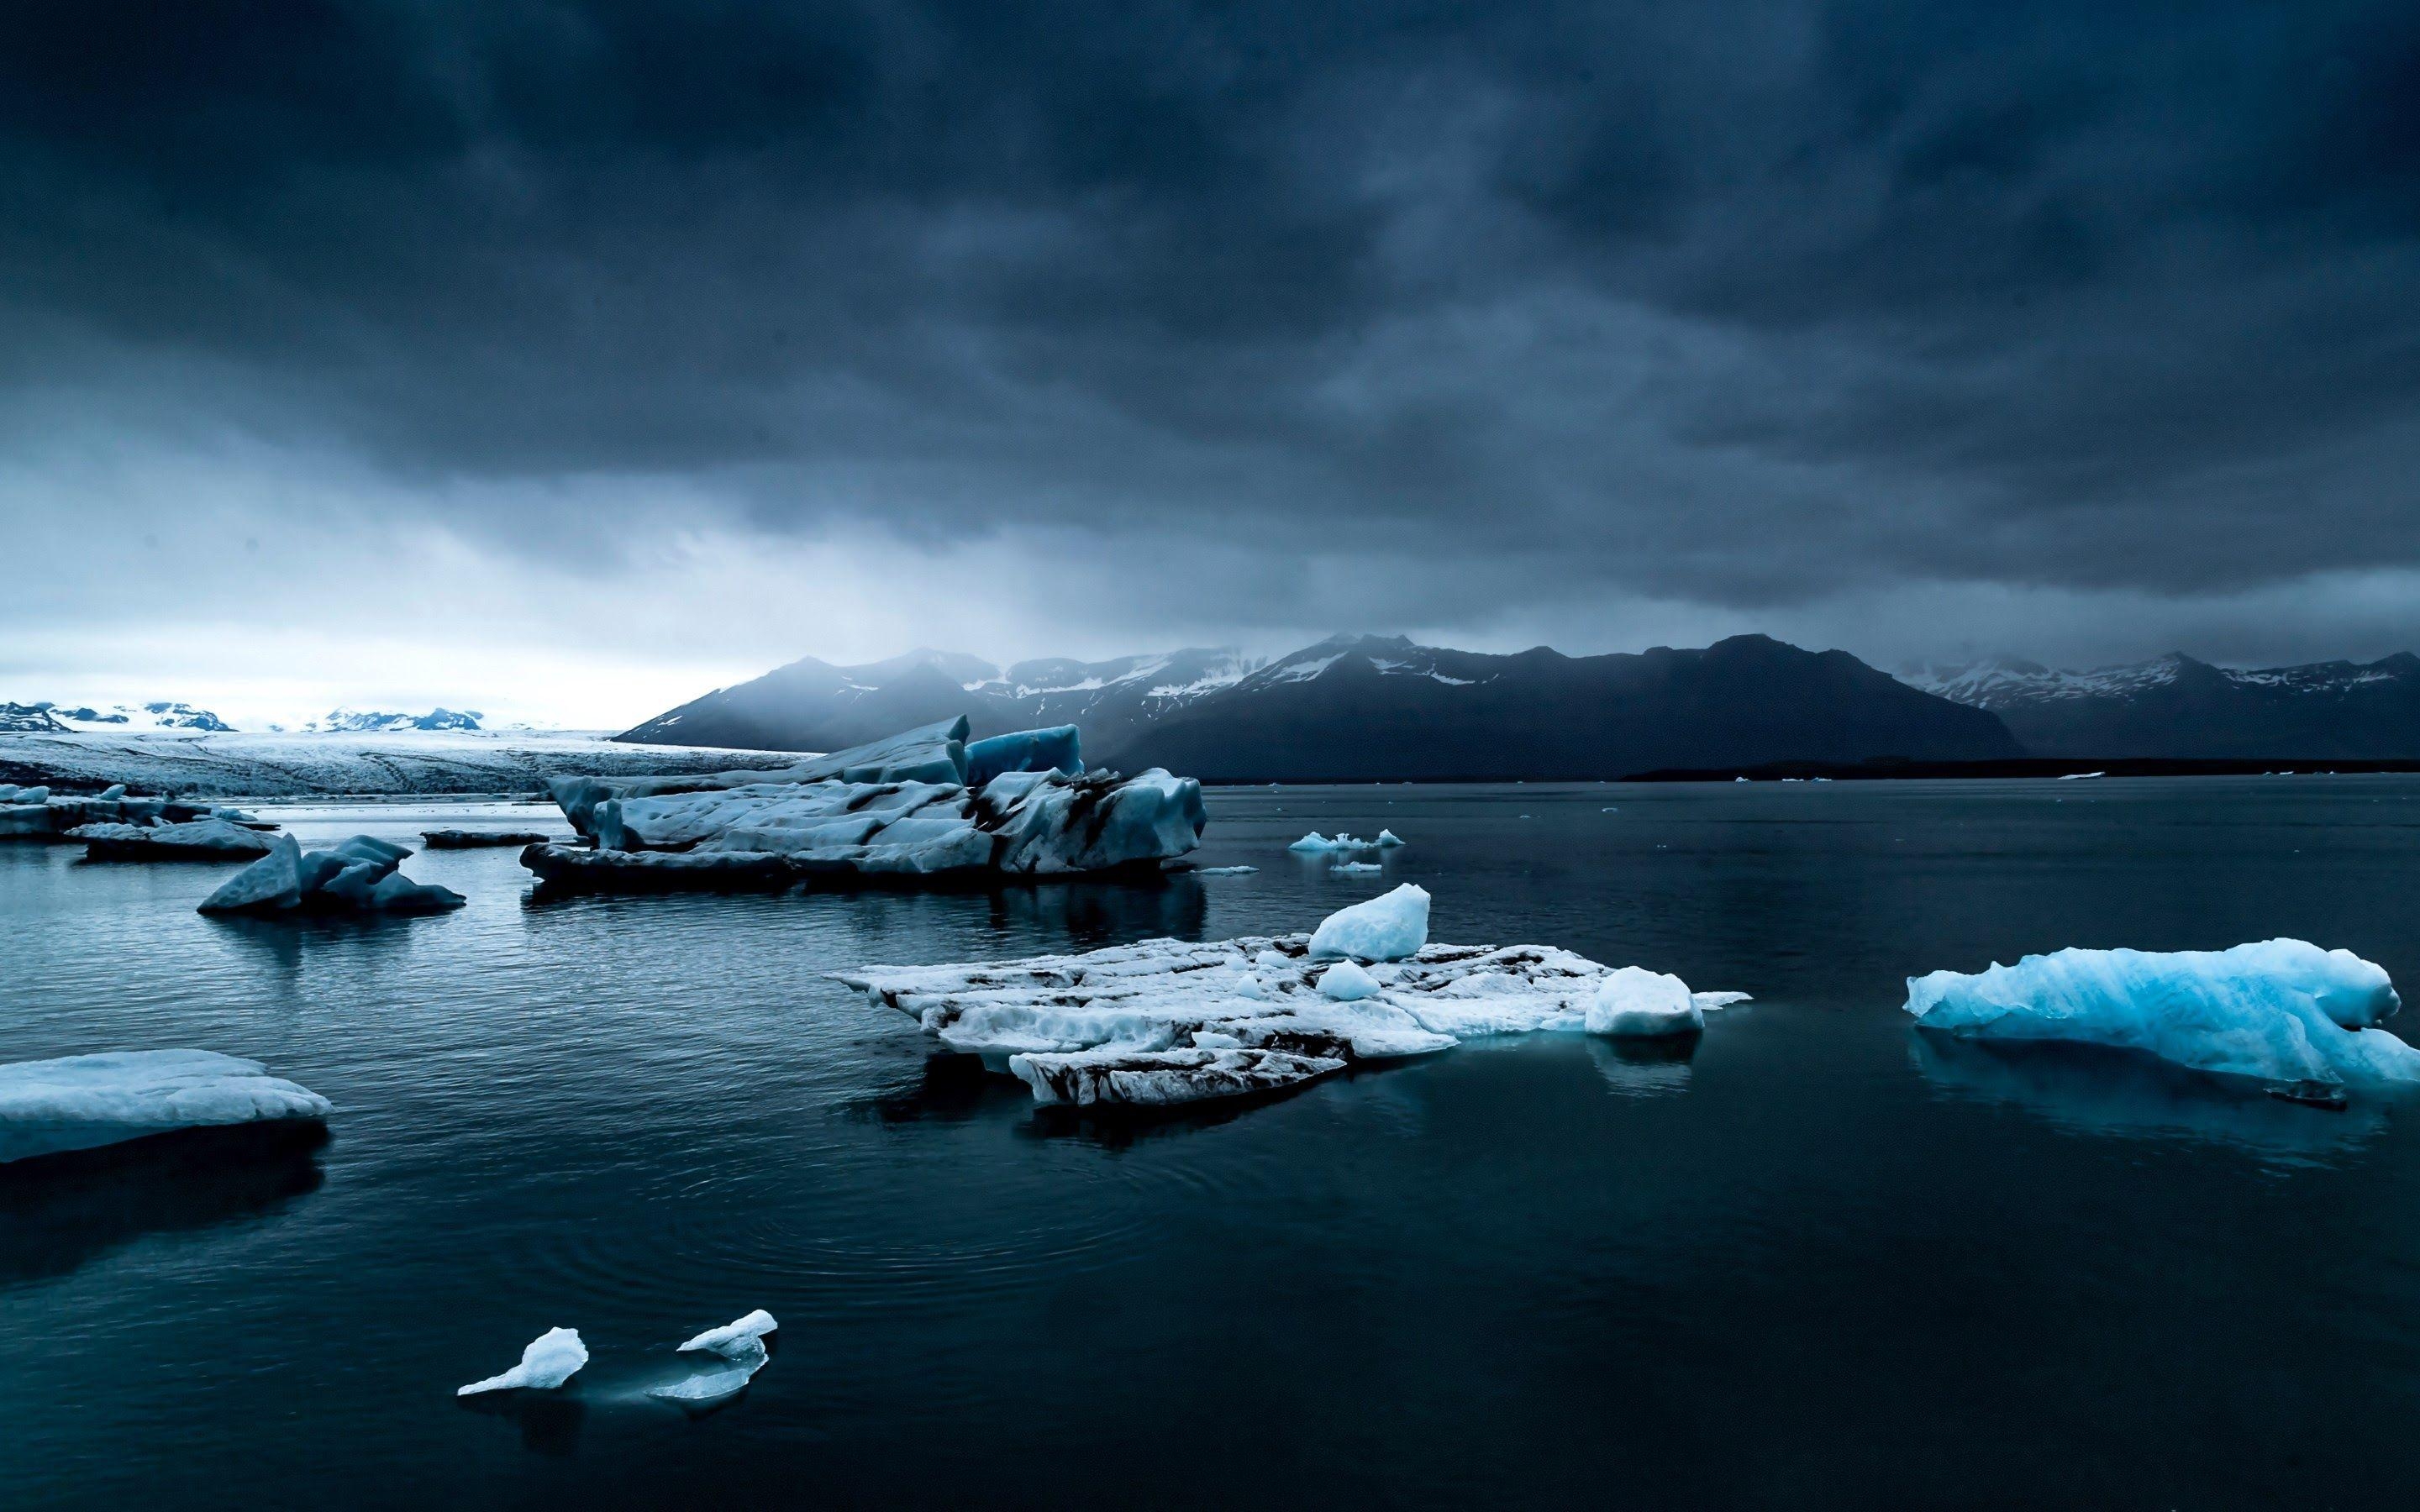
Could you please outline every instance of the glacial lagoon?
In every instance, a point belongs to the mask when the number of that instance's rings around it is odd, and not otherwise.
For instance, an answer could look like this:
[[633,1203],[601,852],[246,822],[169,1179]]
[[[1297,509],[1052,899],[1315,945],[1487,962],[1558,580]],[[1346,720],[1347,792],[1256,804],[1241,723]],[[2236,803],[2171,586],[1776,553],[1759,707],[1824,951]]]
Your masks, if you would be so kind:
[[[1897,1504],[2252,1506],[2403,1501],[2420,1377],[2420,1102],[2369,1095],[2339,1113],[2276,1102],[2127,1056],[1965,1045],[1910,1031],[1904,978],[2075,945],[2206,949],[2284,934],[2350,949],[2420,985],[2420,779],[2352,777],[2026,782],[1213,789],[1200,866],[1257,872],[950,892],[536,898],[511,848],[426,852],[410,872],[469,899],[458,913],[405,918],[213,919],[193,909],[228,872],[209,864],[82,865],[73,847],[0,846],[0,1061],[174,1043],[256,1058],[335,1103],[328,1136],[227,1158],[170,1141],[57,1179],[0,1169],[0,1473],[8,1504],[652,1504],[1053,1505],[1110,1493],[1155,1506],[1707,1502],[1851,1508]],[[1434,939],[1545,944],[1753,995],[1679,1049],[1554,1035],[1476,1041],[1422,1060],[1333,1077],[1270,1103],[1141,1119],[1050,1110],[827,976],[861,964],[1002,959],[1141,941],[1287,933],[1407,880],[1434,895]],[[678,1342],[762,1306],[782,1320],[770,1359],[738,1396],[704,1413],[649,1398]],[[418,802],[267,807],[305,846],[445,826],[561,829],[552,807]],[[592,1360],[564,1392],[519,1403],[453,1396],[554,1325],[579,1329]],[[1362,874],[1286,847],[1308,830],[1403,836]]]

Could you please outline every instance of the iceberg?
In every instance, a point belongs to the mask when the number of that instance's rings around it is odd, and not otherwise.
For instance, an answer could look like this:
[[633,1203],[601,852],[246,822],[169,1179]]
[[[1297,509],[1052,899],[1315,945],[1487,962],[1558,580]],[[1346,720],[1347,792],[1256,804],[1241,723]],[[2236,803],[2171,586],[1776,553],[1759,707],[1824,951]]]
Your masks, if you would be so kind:
[[[559,798],[567,820],[595,841],[593,848],[540,843],[524,850],[522,863],[551,885],[603,889],[686,887],[780,887],[800,882],[850,883],[1054,876],[1127,868],[1153,868],[1196,848],[1207,819],[1198,782],[1155,768],[1129,779],[1108,771],[1067,771],[1057,762],[1077,764],[1072,726],[981,741],[985,762],[970,768],[960,719],[822,760],[841,775],[725,774],[751,779],[717,784],[626,782],[582,810],[602,779]],[[1013,760],[1025,764],[984,775],[992,765]],[[879,749],[900,758],[893,763],[862,755]]]
[[2401,1005],[2385,970],[2348,951],[2281,938],[2214,952],[2070,949],[1971,974],[1940,971],[1908,980],[1907,1010],[1921,1029],[1970,1039],[2006,1041],[2074,1041],[2145,1053],[2200,1071],[2282,1084],[2346,1084],[2420,1081],[2420,1053],[2381,1026]]
[[1404,884],[1384,895],[1336,912],[1324,921],[1310,938],[1310,951],[1314,959],[1356,958],[1364,961],[1392,961],[1417,954],[1426,943],[1431,896],[1417,885]]
[[203,913],[365,912],[415,913],[445,911],[464,905],[465,898],[442,886],[415,884],[396,870],[409,849],[367,835],[355,835],[329,850],[303,853],[292,835],[276,836],[267,854],[226,881],[197,907]]
[[71,831],[87,825],[102,824],[147,825],[182,823],[213,817],[209,809],[158,797],[129,797],[119,783],[99,795],[85,796],[54,795],[50,786],[15,786],[0,783],[0,840],[58,841],[74,838]]
[[1696,1034],[1703,1029],[1703,1012],[1688,988],[1679,978],[1627,965],[1611,972],[1600,982],[1586,1013],[1586,1029],[1591,1034],[1615,1038],[1659,1038]]
[[1401,838],[1396,836],[1390,829],[1381,828],[1373,843],[1376,847],[1383,848],[1400,847],[1405,843]]
[[[1006,962],[866,967],[836,975],[876,1005],[907,1013],[947,1050],[980,1056],[987,1068],[1023,1080],[1038,1103],[1162,1105],[1274,1093],[1364,1062],[1382,1062],[1444,1051],[1472,1036],[1541,1031],[1584,1033],[1609,968],[1556,947],[1424,944],[1428,897],[1410,887],[1418,899],[1371,901],[1416,921],[1420,939],[1403,956],[1342,960],[1314,950],[1315,935],[1257,936],[1197,943],[1163,938],[1087,952]],[[1745,995],[1707,994],[1686,997],[1700,1013]]]
[[182,823],[147,825],[119,822],[87,824],[66,831],[66,838],[86,843],[85,859],[94,861],[193,859],[218,860],[250,859],[267,855],[272,848],[271,838],[254,829],[223,819],[209,818]]
[[597,807],[612,800],[664,796],[771,784],[791,785],[830,780],[863,783],[905,781],[964,784],[967,775],[968,720],[962,716],[782,768],[730,771],[686,776],[613,777],[587,776],[553,779],[548,789],[578,834],[591,837]]
[[1377,863],[1368,862],[1341,861],[1330,868],[1330,875],[1362,875],[1378,874],[1385,869]]
[[0,1065],[0,1163],[95,1148],[179,1130],[284,1121],[322,1123],[333,1109],[328,1100],[290,1081],[271,1076],[261,1063],[194,1048],[111,1052]]
[[435,850],[511,847],[548,842],[550,836],[539,831],[502,831],[473,830],[448,827],[421,832],[425,849]]
[[1068,776],[1080,776],[1085,769],[1079,751],[1079,730],[1072,724],[1001,735],[966,745],[965,786],[980,787],[1004,773],[1055,770]]
[[516,1389],[549,1390],[558,1388],[589,1361],[588,1351],[576,1330],[556,1326],[527,1345],[518,1365],[504,1372],[458,1388],[458,1397],[500,1390]]

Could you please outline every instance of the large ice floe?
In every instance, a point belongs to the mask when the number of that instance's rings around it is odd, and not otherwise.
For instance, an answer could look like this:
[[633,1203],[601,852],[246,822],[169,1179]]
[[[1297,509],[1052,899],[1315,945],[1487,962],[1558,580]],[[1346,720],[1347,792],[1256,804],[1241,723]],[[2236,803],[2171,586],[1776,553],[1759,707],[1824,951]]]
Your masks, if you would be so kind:
[[411,854],[409,847],[358,834],[327,850],[302,852],[292,835],[279,835],[267,855],[229,879],[197,906],[204,913],[287,914],[295,912],[380,913],[423,913],[445,911],[462,906],[467,900],[448,887],[415,883],[398,871],[401,861]]
[[2327,1088],[2360,1084],[2420,1081],[2420,1052],[2379,1026],[2399,1010],[2399,1000],[2384,969],[2350,952],[2281,938],[2214,952],[2070,949],[1967,975],[1944,970],[1909,980],[1906,1008],[1921,1029],[1970,1039],[2008,1041],[2071,1041],[2146,1053],[2198,1071]]
[[145,825],[121,822],[85,824],[66,832],[66,839],[86,843],[86,860],[245,860],[266,856],[274,847],[271,838],[256,829],[224,819],[207,818],[179,823]]
[[522,862],[548,883],[576,888],[785,886],[794,883],[1041,877],[1158,865],[1195,848],[1206,819],[1198,782],[1155,768],[1134,777],[1083,769],[1074,726],[1019,733],[967,745],[968,722],[962,717],[780,770],[662,779],[570,779],[553,784],[554,796],[570,823],[592,845],[533,844]]
[[[1162,1105],[1272,1092],[1330,1074],[1351,1064],[1434,1054],[1479,1034],[1588,1031],[1604,986],[1621,974],[1565,949],[1542,946],[1456,946],[1427,943],[1428,894],[1409,885],[1331,916],[1315,933],[1194,943],[1164,938],[1079,954],[992,963],[868,967],[835,975],[879,1004],[908,1013],[948,1049],[983,1056],[987,1066],[1018,1077],[1041,1103]],[[1669,1033],[1659,1010],[1652,1023],[1609,1022],[1599,1033]],[[1693,1013],[1743,999],[1740,994],[1698,994],[1688,997]]]
[[332,1110],[329,1101],[290,1081],[271,1076],[259,1062],[196,1049],[117,1051],[0,1065],[0,1163],[92,1149],[176,1131],[271,1122],[322,1122]]

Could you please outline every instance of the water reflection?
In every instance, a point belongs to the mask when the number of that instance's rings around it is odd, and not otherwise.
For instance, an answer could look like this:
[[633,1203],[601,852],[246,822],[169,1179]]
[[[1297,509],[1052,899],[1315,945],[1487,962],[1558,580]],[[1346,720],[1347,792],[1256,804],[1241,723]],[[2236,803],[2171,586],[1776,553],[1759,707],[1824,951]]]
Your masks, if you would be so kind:
[[2357,1100],[2342,1112],[2296,1105],[2267,1096],[2256,1086],[2205,1074],[2148,1056],[2086,1044],[1974,1041],[1928,1032],[1910,1032],[1911,1054],[1919,1072],[1932,1087],[1969,1101],[2019,1107],[2057,1126],[2103,1136],[2220,1142],[2282,1160],[2314,1164],[2356,1149],[2385,1128],[2386,1113],[2375,1101]]
[[181,1132],[100,1149],[0,1165],[0,1287],[67,1274],[97,1257],[147,1235],[202,1229],[264,1213],[319,1188],[325,1179],[316,1156],[328,1138],[320,1125],[278,1124]]
[[588,1410],[579,1396],[566,1394],[579,1388],[572,1386],[555,1390],[504,1390],[455,1398],[461,1411],[508,1420],[518,1426],[523,1449],[550,1458],[569,1458],[577,1453]]
[[1696,1035],[1665,1039],[1619,1041],[1592,1035],[1587,1037],[1590,1055],[1600,1075],[1613,1091],[1624,1097],[1657,1097],[1673,1095],[1686,1090],[1691,1077],[1691,1063],[1703,1037]]

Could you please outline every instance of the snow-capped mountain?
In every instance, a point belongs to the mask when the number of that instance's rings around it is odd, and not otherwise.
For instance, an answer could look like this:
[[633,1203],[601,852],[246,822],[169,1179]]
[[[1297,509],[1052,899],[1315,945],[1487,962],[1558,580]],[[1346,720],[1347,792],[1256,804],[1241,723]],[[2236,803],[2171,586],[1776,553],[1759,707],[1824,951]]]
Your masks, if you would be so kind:
[[1088,760],[1127,770],[1158,764],[1213,780],[1339,780],[1615,777],[1661,767],[1744,765],[1779,760],[1991,759],[2020,753],[1996,717],[1911,688],[1841,652],[1811,653],[1761,637],[1738,637],[1703,649],[1571,658],[1544,647],[1505,656],[1419,645],[1401,637],[1339,636],[1259,666],[1229,651],[1198,649],[1091,663],[1048,658],[999,671],[970,657],[923,650],[868,667],[837,667],[811,658],[686,704],[623,734],[622,740],[811,750],[842,748],[914,724],[967,713],[979,735],[1061,723],[1081,725]]
[[2147,662],[2082,671],[2055,670],[2028,661],[2001,659],[1915,669],[1901,673],[1909,685],[2000,716],[2031,753],[2047,756],[2187,758],[2387,759],[2420,756],[2420,658],[2406,652],[2370,663],[2336,661],[2259,670],[2225,669],[2177,653]]
[[0,705],[0,731],[23,733],[63,731],[123,732],[159,730],[184,730],[225,733],[235,729],[213,713],[183,702],[163,701],[136,703],[66,706],[48,701],[27,704],[10,703]]
[[299,727],[300,733],[358,733],[455,731],[478,732],[483,716],[477,711],[453,711],[440,707],[423,715],[340,708]]

